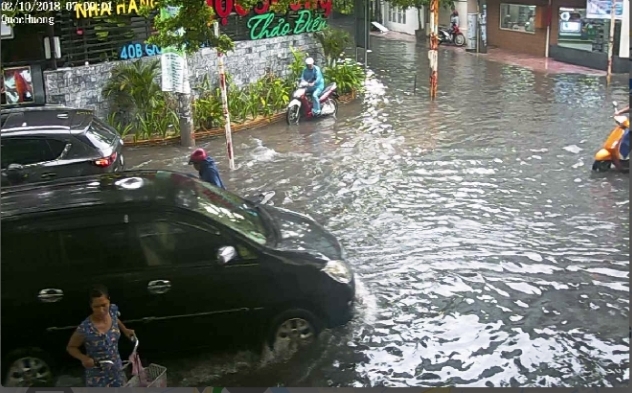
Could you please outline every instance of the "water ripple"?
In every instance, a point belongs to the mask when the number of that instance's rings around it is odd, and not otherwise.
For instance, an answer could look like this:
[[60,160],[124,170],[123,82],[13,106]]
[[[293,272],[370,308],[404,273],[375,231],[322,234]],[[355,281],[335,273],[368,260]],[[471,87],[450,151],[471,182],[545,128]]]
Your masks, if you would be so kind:
[[[608,91],[599,78],[576,75],[545,75],[451,51],[441,51],[439,101],[429,104],[425,85],[412,95],[413,76],[419,81],[427,81],[427,68],[413,42],[375,41],[372,67],[377,71],[367,84],[369,91],[362,102],[343,106],[338,121],[307,122],[299,127],[278,126],[234,135],[239,169],[229,173],[222,158],[220,164],[230,187],[244,194],[273,188],[288,208],[309,212],[340,238],[363,286],[359,318],[345,328],[333,330],[314,352],[293,363],[291,372],[286,366],[267,366],[238,381],[225,376],[213,381],[223,386],[250,385],[339,386],[623,386],[629,383],[629,191],[629,179],[613,174],[596,178],[589,173],[592,155],[612,126],[610,99],[626,100],[626,82]],[[224,158],[223,142],[217,139],[208,146],[214,156]]]

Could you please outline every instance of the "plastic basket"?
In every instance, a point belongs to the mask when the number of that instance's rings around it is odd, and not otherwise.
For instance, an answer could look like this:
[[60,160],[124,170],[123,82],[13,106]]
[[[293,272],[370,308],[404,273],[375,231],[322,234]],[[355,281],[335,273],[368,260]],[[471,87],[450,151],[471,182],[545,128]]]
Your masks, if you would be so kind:
[[125,387],[161,387],[159,388],[167,387],[167,368],[156,364],[151,364],[143,369],[147,379],[146,384],[142,383],[141,379],[138,375],[132,376],[129,380],[125,385]]

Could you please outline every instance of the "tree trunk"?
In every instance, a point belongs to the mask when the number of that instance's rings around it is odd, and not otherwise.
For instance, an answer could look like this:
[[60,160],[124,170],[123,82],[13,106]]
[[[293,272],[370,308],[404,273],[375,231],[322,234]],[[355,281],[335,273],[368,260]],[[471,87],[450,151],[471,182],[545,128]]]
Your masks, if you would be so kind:
[[179,114],[180,136],[182,146],[187,147],[191,147],[195,146],[195,138],[192,114],[192,101],[191,94],[183,93],[178,93]]

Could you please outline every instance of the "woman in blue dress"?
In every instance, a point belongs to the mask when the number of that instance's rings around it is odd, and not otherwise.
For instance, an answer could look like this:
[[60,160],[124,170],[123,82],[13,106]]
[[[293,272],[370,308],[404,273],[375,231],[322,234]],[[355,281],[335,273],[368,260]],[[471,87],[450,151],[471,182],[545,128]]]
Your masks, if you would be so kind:
[[[134,331],[126,327],[119,319],[118,306],[111,304],[107,288],[99,285],[93,287],[90,293],[90,305],[93,313],[81,323],[71,337],[67,347],[68,353],[80,361],[85,369],[86,387],[122,387],[125,382],[125,375],[122,369],[122,362],[118,348],[118,343],[122,333],[131,340],[134,335]],[[106,364],[96,367],[95,361],[111,360],[113,364]],[[82,345],[85,349],[85,354],[79,349]]]

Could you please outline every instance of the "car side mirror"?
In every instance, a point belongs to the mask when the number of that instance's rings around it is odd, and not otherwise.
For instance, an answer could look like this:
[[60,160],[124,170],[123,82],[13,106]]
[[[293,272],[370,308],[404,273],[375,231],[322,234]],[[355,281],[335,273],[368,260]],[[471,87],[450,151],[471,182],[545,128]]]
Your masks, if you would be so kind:
[[25,173],[22,165],[18,164],[10,164],[7,168],[6,173],[6,177],[11,185],[15,185],[19,184],[27,178],[27,174]]
[[23,166],[19,164],[14,164],[16,163],[8,165],[7,170],[10,171],[15,172],[19,172],[23,170]]
[[224,265],[235,259],[237,255],[237,253],[234,247],[230,246],[224,246],[226,247],[221,247],[218,251],[217,256],[217,260],[220,265]]

